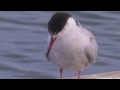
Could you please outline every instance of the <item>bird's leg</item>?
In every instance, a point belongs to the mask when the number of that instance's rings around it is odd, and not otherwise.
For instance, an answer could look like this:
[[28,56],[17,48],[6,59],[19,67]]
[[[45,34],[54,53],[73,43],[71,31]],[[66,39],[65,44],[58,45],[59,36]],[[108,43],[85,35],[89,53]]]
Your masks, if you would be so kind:
[[62,79],[62,68],[60,68],[60,79]]
[[78,79],[80,79],[80,76],[81,70],[78,70]]

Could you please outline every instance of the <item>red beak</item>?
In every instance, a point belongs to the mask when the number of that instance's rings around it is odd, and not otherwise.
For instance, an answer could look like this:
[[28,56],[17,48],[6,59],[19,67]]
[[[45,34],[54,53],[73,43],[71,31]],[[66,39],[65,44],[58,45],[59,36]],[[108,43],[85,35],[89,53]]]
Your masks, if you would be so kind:
[[54,38],[51,37],[51,40],[49,45],[49,49],[51,49],[58,36]]
[[49,57],[49,53],[52,47],[58,36],[54,38],[51,37],[51,40],[47,51],[46,56],[48,59],[49,60],[50,60]]

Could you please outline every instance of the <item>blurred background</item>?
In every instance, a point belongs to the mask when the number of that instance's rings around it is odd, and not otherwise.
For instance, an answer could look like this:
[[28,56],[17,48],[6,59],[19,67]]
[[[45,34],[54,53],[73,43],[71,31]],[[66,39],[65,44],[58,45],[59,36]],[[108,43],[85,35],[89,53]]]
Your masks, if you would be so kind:
[[[49,63],[45,57],[45,47],[47,40],[48,35],[47,30],[47,24],[52,15],[58,11],[0,11],[0,78],[10,79],[14,78],[29,79],[29,78],[34,79],[54,79],[59,78],[59,68],[51,63],[50,61]],[[98,44],[99,45],[99,49],[97,61],[94,65],[87,68],[80,74],[83,75],[87,75],[91,74],[108,72],[113,71],[119,71],[120,69],[120,17],[120,11],[72,11],[67,12],[70,13],[75,19],[80,21],[81,25],[92,32],[95,36]],[[63,78],[68,77],[77,76],[77,71],[65,70],[63,72]]]

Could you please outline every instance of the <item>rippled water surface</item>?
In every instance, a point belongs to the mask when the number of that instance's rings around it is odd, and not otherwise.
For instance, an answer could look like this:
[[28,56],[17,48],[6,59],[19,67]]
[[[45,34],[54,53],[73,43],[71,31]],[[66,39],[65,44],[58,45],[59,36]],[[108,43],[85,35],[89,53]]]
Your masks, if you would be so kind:
[[[59,68],[51,63],[52,62],[48,62],[44,55],[45,51],[44,50],[47,40],[48,33],[47,32],[47,23],[51,17],[55,12],[49,11],[50,12],[44,11],[0,11],[0,78],[36,78],[38,79],[59,78]],[[120,70],[120,18],[120,12],[110,11],[109,12],[103,11],[80,11],[70,12],[71,11],[67,12],[69,13],[76,19],[80,21],[81,25],[87,29],[91,30],[93,34],[94,34],[99,45],[99,51],[97,61],[94,65],[86,69],[80,74],[83,75],[106,72],[112,71],[116,71]],[[66,71],[63,71],[63,77],[66,77],[77,76],[77,72],[68,70],[69,71],[64,70]]]

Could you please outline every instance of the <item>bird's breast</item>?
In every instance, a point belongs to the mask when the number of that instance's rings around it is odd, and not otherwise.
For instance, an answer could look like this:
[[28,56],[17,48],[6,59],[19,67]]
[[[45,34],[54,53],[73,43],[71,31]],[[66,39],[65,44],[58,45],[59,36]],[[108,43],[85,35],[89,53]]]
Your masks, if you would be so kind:
[[63,36],[58,37],[54,43],[54,45],[53,45],[49,55],[50,59],[50,61],[51,61],[58,66],[65,69],[74,69],[72,70],[76,69],[74,70],[78,69],[81,69],[86,66],[87,62],[87,60],[84,54],[84,48],[83,48],[84,46],[82,38],[79,33],[71,32],[73,33],[65,34],[61,35]]

